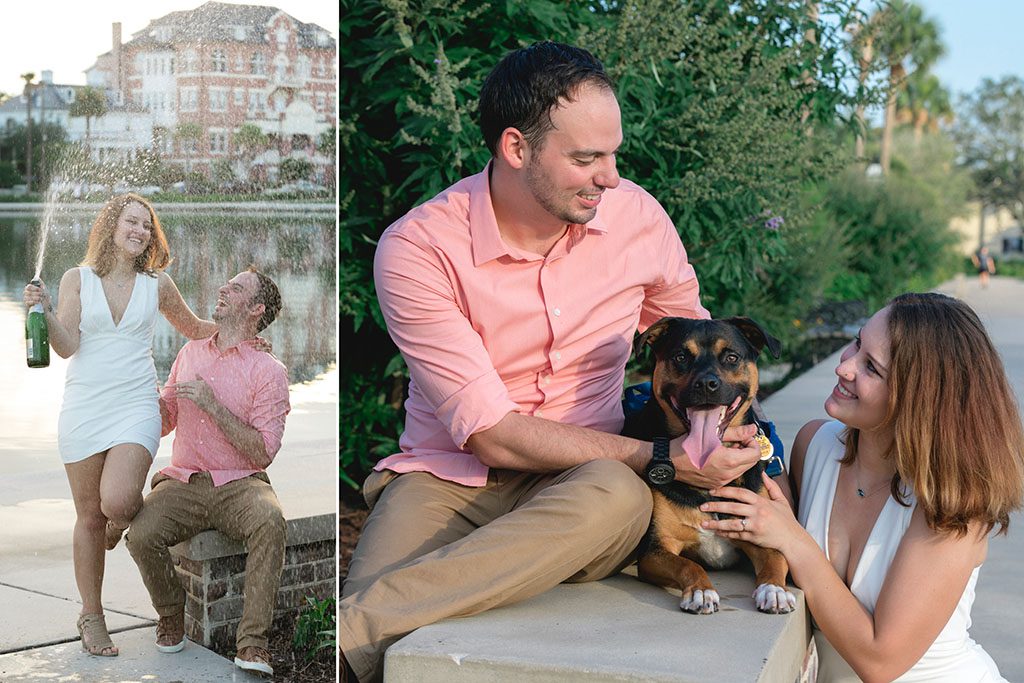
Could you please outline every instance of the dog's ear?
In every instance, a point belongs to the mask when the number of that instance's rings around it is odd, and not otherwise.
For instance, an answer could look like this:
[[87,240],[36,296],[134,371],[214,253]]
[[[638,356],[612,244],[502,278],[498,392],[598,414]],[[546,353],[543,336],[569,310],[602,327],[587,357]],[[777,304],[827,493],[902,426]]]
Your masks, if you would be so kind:
[[668,317],[664,317],[646,329],[635,341],[633,351],[634,355],[639,355],[643,350],[644,346],[649,345],[653,345],[657,340],[669,327],[675,318]]
[[774,358],[779,358],[781,351],[781,343],[777,339],[770,335],[756,322],[750,318],[738,316],[722,319],[722,322],[730,324],[737,328],[759,354],[762,349],[767,348]]

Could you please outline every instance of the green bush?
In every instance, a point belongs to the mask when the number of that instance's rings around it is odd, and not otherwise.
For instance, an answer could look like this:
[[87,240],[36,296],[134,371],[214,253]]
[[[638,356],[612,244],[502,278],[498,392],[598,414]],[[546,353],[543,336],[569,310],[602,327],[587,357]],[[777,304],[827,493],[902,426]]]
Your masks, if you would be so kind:
[[[597,54],[615,80],[623,117],[624,142],[618,157],[620,173],[657,196],[674,221],[700,278],[702,299],[714,316],[749,313],[790,346],[800,332],[794,322],[830,294],[869,299],[898,285],[876,274],[884,265],[909,276],[909,267],[933,267],[944,240],[927,235],[911,213],[929,214],[926,199],[872,195],[872,201],[885,199],[896,226],[871,223],[872,213],[832,182],[850,162],[849,125],[842,116],[857,104],[880,101],[880,92],[858,87],[841,31],[856,3],[844,0],[816,2],[820,19],[813,23],[805,1],[770,2],[716,0],[580,3],[539,0],[488,3],[444,2],[437,0],[341,0],[339,157],[340,239],[341,440],[340,459],[343,497],[353,490],[378,457],[394,452],[401,427],[405,369],[385,332],[372,284],[372,260],[377,238],[392,221],[457,180],[482,169],[489,158],[476,123],[476,101],[483,78],[505,52],[545,38],[577,44]],[[859,244],[871,239],[882,248],[877,260]],[[904,178],[897,181],[904,192],[923,189]],[[917,257],[932,248],[932,263]],[[813,27],[816,41],[804,40]]]
[[13,163],[5,161],[0,162],[0,188],[10,188],[22,181],[21,175],[18,172]]

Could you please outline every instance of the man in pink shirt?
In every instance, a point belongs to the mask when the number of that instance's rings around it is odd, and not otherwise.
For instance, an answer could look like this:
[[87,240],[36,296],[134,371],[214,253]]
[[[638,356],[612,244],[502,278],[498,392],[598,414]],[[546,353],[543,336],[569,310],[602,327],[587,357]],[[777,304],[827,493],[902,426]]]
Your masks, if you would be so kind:
[[151,490],[128,532],[127,543],[160,618],[157,627],[157,649],[169,654],[185,647],[184,592],[167,548],[210,528],[246,543],[247,551],[243,614],[236,633],[237,654],[235,662],[240,668],[273,674],[267,645],[276,595],[283,566],[285,543],[285,523],[279,503],[265,472],[280,447],[289,404],[287,371],[282,363],[261,348],[255,336],[275,319],[281,307],[280,292],[272,280],[251,267],[220,288],[213,318],[219,329],[212,338],[188,342],[179,352],[160,398],[164,435],[175,430],[171,464],[153,476]]
[[[650,520],[651,492],[639,476],[652,458],[652,444],[618,436],[623,424],[621,393],[633,335],[666,315],[706,318],[695,275],[671,220],[653,197],[617,173],[615,155],[622,141],[620,114],[612,86],[599,61],[578,47],[546,42],[507,54],[487,78],[480,93],[480,126],[493,157],[487,167],[406,214],[381,236],[375,259],[375,285],[389,332],[405,358],[411,377],[401,452],[380,461],[362,489],[371,508],[342,591],[339,634],[345,673],[362,681],[379,681],[385,648],[410,631],[443,618],[468,615],[536,595],[563,581],[600,580],[627,565]],[[680,479],[708,487],[728,482],[759,459],[750,428],[727,431],[727,439],[745,445],[716,451],[703,470],[695,470],[677,438],[669,451]]]

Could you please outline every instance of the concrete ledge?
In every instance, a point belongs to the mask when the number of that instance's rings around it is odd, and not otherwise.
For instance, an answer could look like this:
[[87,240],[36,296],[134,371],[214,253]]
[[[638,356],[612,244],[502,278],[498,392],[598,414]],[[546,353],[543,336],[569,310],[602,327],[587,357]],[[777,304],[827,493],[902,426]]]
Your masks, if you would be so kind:
[[590,584],[564,584],[530,600],[465,618],[448,620],[419,629],[389,648],[385,661],[386,683],[447,683],[512,680],[529,683],[564,683],[568,681],[667,681],[691,683],[790,683],[798,679],[811,633],[802,591],[793,589],[798,599],[797,610],[789,615],[767,615],[757,612],[752,600],[753,580],[751,572],[723,571],[710,575],[722,597],[720,613],[700,617],[679,611],[678,594],[641,582],[628,573]]

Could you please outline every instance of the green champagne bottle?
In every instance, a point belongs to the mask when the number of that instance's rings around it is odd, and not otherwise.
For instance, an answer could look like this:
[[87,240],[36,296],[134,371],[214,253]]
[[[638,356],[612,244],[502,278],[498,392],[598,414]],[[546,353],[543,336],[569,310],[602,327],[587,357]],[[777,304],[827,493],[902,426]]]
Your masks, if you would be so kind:
[[[50,360],[48,330],[42,303],[37,303],[30,309],[26,319],[26,338],[27,360],[28,367],[33,368],[48,367]],[[32,284],[39,285],[39,280],[33,280]]]

